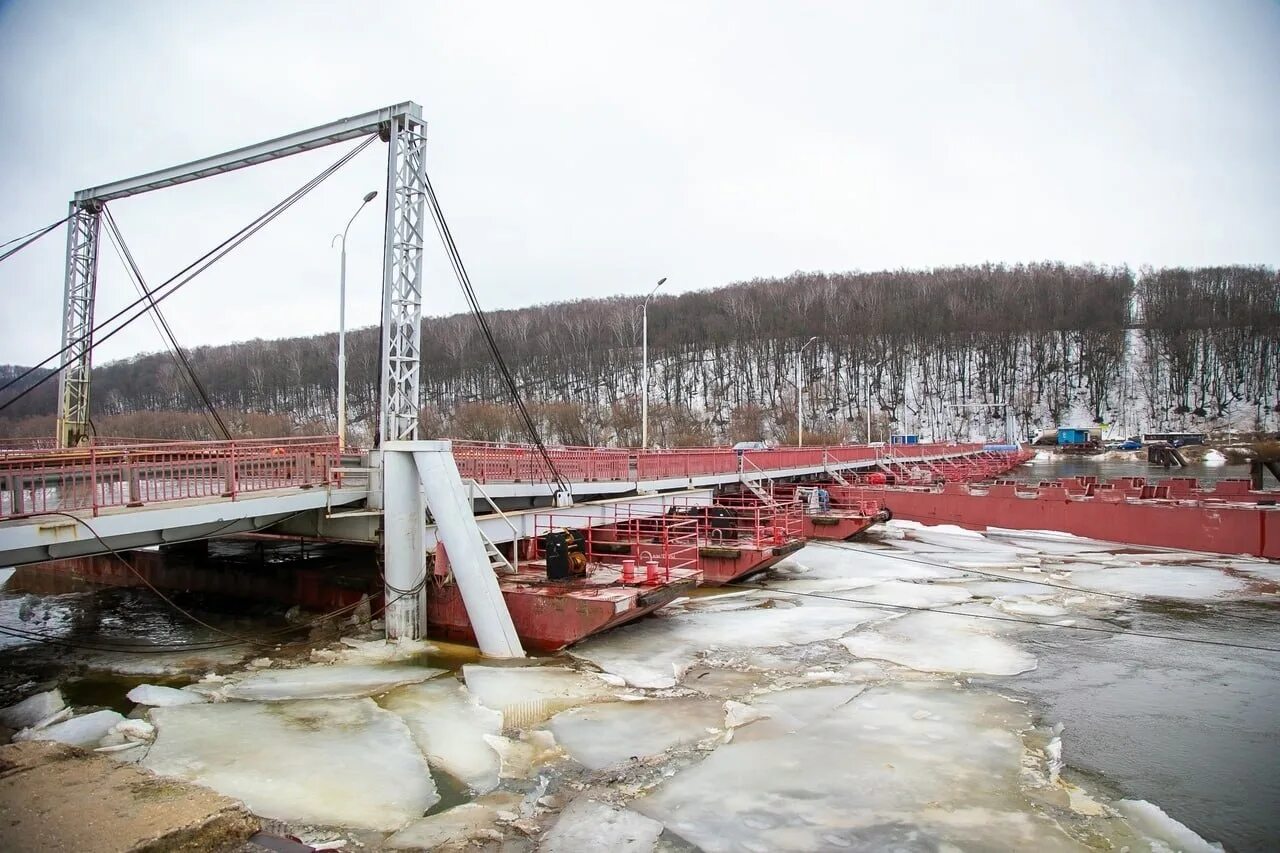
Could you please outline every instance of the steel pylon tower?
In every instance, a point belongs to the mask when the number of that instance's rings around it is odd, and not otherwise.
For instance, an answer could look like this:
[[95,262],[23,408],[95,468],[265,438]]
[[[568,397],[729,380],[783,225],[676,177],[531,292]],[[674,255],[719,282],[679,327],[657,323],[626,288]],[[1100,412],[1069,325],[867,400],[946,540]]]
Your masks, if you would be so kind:
[[74,447],[89,437],[89,409],[92,338],[101,205],[95,201],[83,203],[72,201],[70,207],[66,263],[62,333],[63,348],[59,380],[57,439],[60,447]]
[[382,440],[411,440],[417,437],[423,251],[425,216],[425,159],[426,127],[419,104],[406,102],[150,173],[78,191],[71,203],[64,298],[63,343],[58,402],[57,436],[60,447],[75,446],[88,436],[91,357],[100,214],[107,202],[251,166],[374,133],[388,143],[386,217],[383,270],[383,326],[379,433]]
[[381,389],[379,435],[382,441],[415,440],[418,436],[421,330],[422,268],[425,228],[426,171],[425,166],[426,127],[417,117],[406,114],[391,120],[387,133],[388,157],[384,259]]

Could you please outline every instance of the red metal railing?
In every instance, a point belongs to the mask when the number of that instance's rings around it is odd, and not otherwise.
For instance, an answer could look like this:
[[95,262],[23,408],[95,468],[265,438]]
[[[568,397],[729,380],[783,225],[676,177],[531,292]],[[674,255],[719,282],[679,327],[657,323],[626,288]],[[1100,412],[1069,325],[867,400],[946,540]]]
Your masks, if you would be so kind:
[[[453,454],[461,474],[482,483],[493,482],[536,482],[553,480],[553,475],[541,453],[532,445],[501,444],[466,441],[453,441]],[[625,450],[583,447],[554,447],[547,450],[548,455],[561,475],[573,482],[612,481],[625,481],[630,479],[630,463],[629,452]]]
[[[97,511],[106,507],[219,496],[233,497],[243,492],[331,482],[329,470],[340,463],[336,437],[293,437],[222,442],[177,442],[98,438],[90,446],[68,449],[42,449],[40,440],[15,440],[0,445],[0,518],[65,509]],[[546,452],[561,475],[573,482],[623,482],[779,472],[789,470],[819,470],[834,463],[875,462],[908,478],[914,467],[928,472],[928,479],[980,479],[1008,469],[1021,454],[976,454],[981,444],[956,445],[789,447],[738,452],[723,447],[645,451],[583,447],[552,447]],[[453,452],[461,474],[482,483],[549,482],[554,478],[544,456],[530,445],[454,441]],[[922,458],[943,453],[970,458],[930,462]]]
[[[698,570],[699,563],[697,519],[663,510],[664,503],[644,505],[611,505],[603,523],[583,527],[584,520],[579,516],[540,514],[534,518],[535,537],[527,543],[526,553],[533,560],[545,559],[544,535],[568,529],[580,532],[584,543],[583,550],[589,564],[619,565],[628,560],[635,560],[642,574],[622,580],[642,579],[652,582],[664,582],[670,580],[672,572],[678,570]],[[657,562],[658,576],[649,577],[643,573],[643,565],[651,559]]]
[[213,497],[235,498],[241,494],[281,488],[328,484],[331,470],[339,461],[337,437],[295,437],[206,442],[163,442],[101,446],[96,443],[81,448],[0,455],[0,519],[56,511],[89,511],[95,515],[104,508]]
[[672,498],[673,514],[695,519],[698,525],[698,540],[701,545],[711,546],[769,548],[796,542],[803,537],[803,506],[794,502],[764,503],[750,494],[717,497],[713,505],[687,498]]

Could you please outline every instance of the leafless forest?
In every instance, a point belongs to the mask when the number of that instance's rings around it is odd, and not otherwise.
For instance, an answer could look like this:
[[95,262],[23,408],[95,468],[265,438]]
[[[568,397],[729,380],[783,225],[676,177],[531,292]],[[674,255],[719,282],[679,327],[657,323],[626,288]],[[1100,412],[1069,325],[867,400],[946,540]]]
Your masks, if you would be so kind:
[[[685,446],[764,437],[790,442],[795,436],[797,352],[811,335],[819,340],[804,352],[800,372],[807,441],[865,440],[869,413],[873,440],[901,430],[935,438],[1025,436],[1047,426],[1110,423],[1119,433],[1164,427],[1275,429],[1280,420],[1280,273],[1262,266],[1132,269],[1043,263],[861,273],[802,273],[671,296],[658,295],[650,304],[651,434],[658,445]],[[492,313],[490,322],[547,441],[569,444],[638,444],[640,429],[640,299],[615,296]],[[233,432],[258,435],[334,429],[336,334],[195,348],[189,358]],[[524,436],[471,316],[459,315],[424,320],[423,434],[490,440],[520,440]],[[211,420],[170,353],[159,352],[101,366],[94,371],[95,427],[103,434],[214,438]],[[370,438],[376,413],[378,329],[366,327],[348,335],[349,415],[356,435]],[[51,434],[57,382],[51,381],[0,414],[0,436]]]

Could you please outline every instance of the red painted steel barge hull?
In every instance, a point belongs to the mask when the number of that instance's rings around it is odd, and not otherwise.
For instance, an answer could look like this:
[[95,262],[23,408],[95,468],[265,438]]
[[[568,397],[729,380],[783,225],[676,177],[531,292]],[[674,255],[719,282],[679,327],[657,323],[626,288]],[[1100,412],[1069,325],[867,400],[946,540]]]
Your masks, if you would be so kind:
[[733,582],[768,569],[790,554],[803,547],[804,541],[795,541],[782,545],[763,548],[752,546],[705,546],[700,549],[699,556],[703,586],[717,586]]
[[937,490],[850,487],[850,497],[878,497],[898,518],[930,524],[948,523],[979,531],[988,527],[1053,530],[1104,541],[1280,559],[1280,508],[1245,501],[1239,494],[1224,495],[1224,499],[1146,499],[1128,496],[1125,490],[1108,489],[1077,497],[1059,485],[1021,491],[1011,484],[1000,484],[972,492],[967,485],[956,483]]
[[[641,618],[675,599],[692,591],[697,584],[697,572],[673,570],[670,579],[655,585],[604,585],[581,581],[549,582],[541,572],[522,572],[514,576],[503,576],[499,582],[517,633],[526,650],[542,653],[555,652],[595,634]],[[435,638],[475,645],[476,640],[457,585],[450,583],[428,589],[428,622],[427,639]]]
[[838,511],[830,514],[803,515],[803,534],[806,539],[826,541],[843,541],[848,540],[862,533],[875,523],[875,519],[860,515],[841,515]]

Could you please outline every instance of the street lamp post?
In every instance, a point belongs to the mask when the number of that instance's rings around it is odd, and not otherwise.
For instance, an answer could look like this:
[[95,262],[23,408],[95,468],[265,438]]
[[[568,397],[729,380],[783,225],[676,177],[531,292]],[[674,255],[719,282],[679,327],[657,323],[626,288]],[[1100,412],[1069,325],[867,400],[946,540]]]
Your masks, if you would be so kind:
[[809,339],[800,349],[797,358],[795,373],[795,379],[797,406],[797,432],[798,446],[803,447],[803,412],[801,382],[801,366],[803,358],[803,352],[818,339],[815,335]]
[[647,351],[647,307],[650,300],[659,288],[664,284],[667,278],[661,278],[643,301],[642,311],[643,315],[642,326],[642,352],[643,374],[642,405],[642,434],[641,449],[648,449],[648,407],[649,373]]
[[347,444],[346,421],[346,366],[345,343],[345,301],[346,279],[346,237],[350,227],[356,217],[365,206],[377,196],[377,191],[371,191],[363,197],[362,202],[350,219],[341,235],[335,235],[331,245],[340,238],[342,242],[341,253],[338,363],[338,377],[337,430],[339,438],[339,450],[344,450]]

